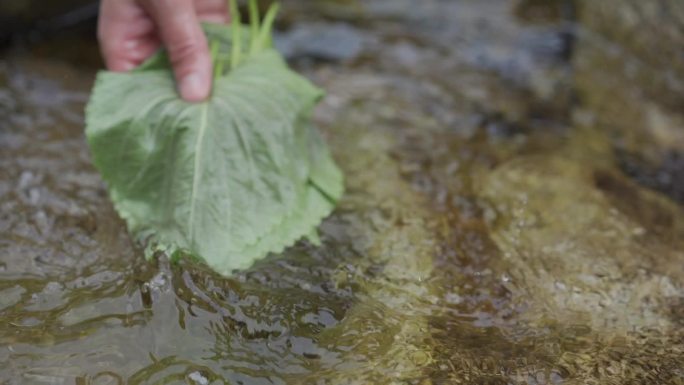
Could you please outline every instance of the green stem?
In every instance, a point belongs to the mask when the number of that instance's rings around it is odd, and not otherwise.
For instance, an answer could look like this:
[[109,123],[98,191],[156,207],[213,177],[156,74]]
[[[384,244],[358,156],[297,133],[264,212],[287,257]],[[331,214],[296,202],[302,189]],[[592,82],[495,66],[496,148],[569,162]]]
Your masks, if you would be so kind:
[[258,50],[272,47],[272,31],[275,20],[280,8],[280,3],[273,3],[269,9],[263,21],[259,35],[259,39],[257,45]]
[[259,34],[260,24],[260,18],[259,9],[258,5],[257,0],[249,0],[250,27],[250,54],[256,53],[258,46],[258,42],[257,38]]
[[232,32],[232,46],[231,65],[231,69],[236,68],[239,64],[241,60],[241,54],[242,50],[241,43],[242,45],[241,32],[241,18],[239,10],[237,3],[237,0],[228,0],[229,4],[230,13],[232,20],[231,24]]
[[216,62],[215,67],[215,80],[218,80],[222,75],[223,77],[224,69],[224,61],[219,57],[218,56]]
[[213,76],[214,80],[218,79],[221,74],[222,70],[220,66],[219,52],[220,44],[217,40],[213,40],[210,44],[210,53],[214,71]]

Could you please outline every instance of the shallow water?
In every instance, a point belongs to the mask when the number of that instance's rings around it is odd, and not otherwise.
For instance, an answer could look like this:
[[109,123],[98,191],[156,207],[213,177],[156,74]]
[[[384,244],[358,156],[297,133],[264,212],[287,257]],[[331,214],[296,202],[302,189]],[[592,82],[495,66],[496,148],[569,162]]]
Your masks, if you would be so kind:
[[[652,78],[663,63],[647,60],[630,37],[597,28],[601,13],[585,3],[579,10],[563,2],[453,1],[310,1],[287,2],[279,43],[295,66],[329,92],[315,116],[347,178],[347,194],[336,212],[321,226],[323,247],[302,243],[230,278],[223,278],[194,263],[146,262],[114,212],[84,143],[82,111],[95,70],[95,45],[81,35],[15,45],[0,62],[0,384],[684,384],[684,214],[681,181],[684,143],[676,103],[682,96],[675,87],[664,92]],[[649,14],[630,0],[610,0],[650,21]],[[637,70],[623,68],[633,61],[641,63]]]

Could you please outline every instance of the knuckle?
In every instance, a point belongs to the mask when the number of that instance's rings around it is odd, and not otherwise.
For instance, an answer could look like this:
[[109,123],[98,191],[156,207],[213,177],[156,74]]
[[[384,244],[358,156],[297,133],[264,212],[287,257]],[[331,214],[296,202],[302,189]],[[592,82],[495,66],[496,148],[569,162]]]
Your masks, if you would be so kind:
[[183,74],[194,72],[201,63],[203,63],[203,57],[201,47],[201,45],[195,41],[179,41],[174,44],[166,47],[168,48],[170,61],[176,72]]
[[190,37],[186,38],[176,39],[168,43],[167,42],[167,46],[171,60],[174,64],[178,64],[179,62],[183,62],[189,59],[196,57],[199,53],[199,45],[197,41]]

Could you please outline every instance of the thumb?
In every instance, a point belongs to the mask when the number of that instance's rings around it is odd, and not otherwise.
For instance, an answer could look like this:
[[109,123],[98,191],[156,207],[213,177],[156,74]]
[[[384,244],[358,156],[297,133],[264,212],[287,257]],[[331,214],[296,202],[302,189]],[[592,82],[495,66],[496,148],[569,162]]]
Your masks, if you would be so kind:
[[168,52],[181,96],[186,100],[192,102],[198,102],[207,98],[211,91],[212,67],[207,41],[196,14],[193,0],[146,0],[147,9],[154,19],[158,29],[160,37]]

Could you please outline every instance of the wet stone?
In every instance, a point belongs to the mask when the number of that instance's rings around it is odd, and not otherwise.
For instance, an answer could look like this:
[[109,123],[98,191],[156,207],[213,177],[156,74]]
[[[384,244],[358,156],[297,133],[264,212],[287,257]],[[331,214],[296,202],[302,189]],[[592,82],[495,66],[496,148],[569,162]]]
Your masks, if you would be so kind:
[[619,152],[619,157],[620,165],[626,174],[633,178],[639,183],[647,187],[665,194],[674,200],[684,204],[684,153],[670,151],[664,154],[657,164],[649,164],[650,162],[640,159],[638,155],[631,155],[624,152]]
[[332,25],[311,23],[301,23],[294,26],[292,30],[276,36],[275,41],[276,48],[288,59],[295,60],[310,59],[328,61],[349,61],[356,58],[361,54],[366,38],[361,31],[350,25],[341,23]]

